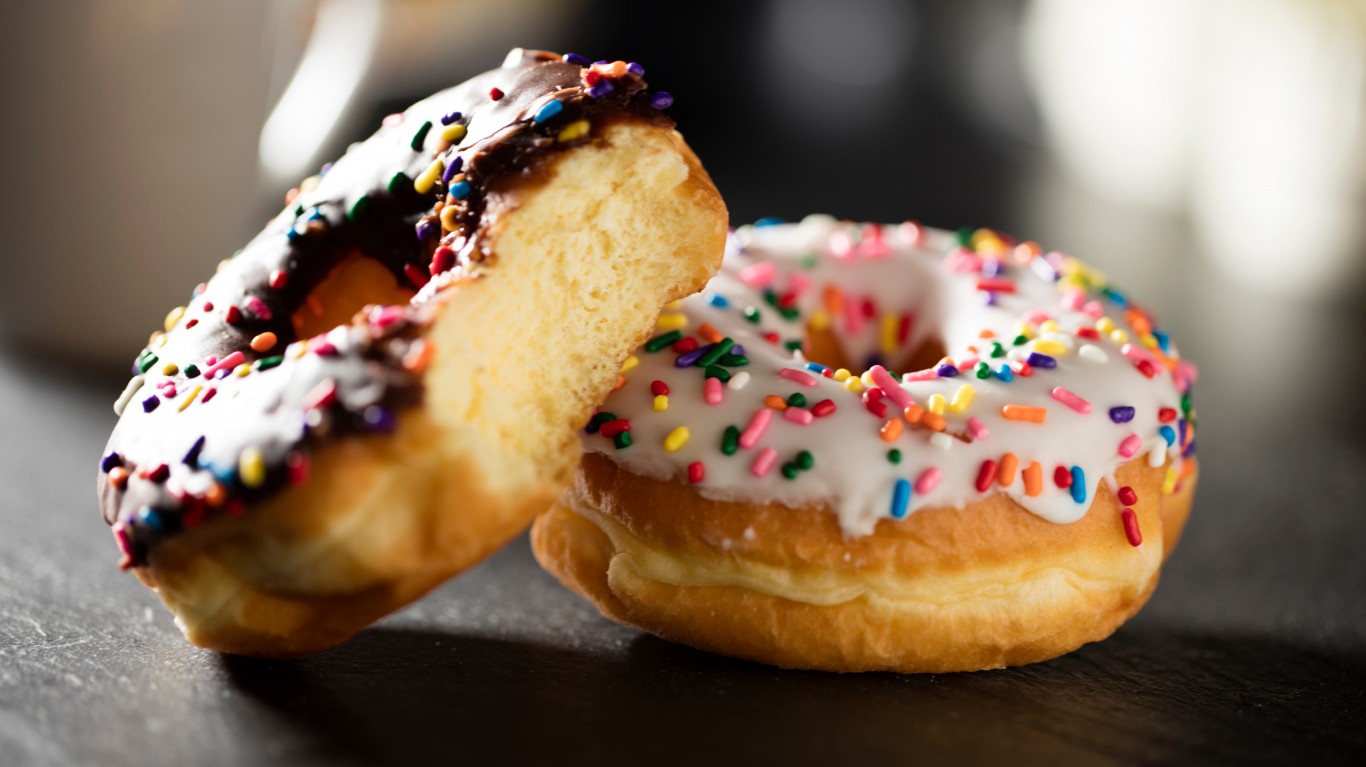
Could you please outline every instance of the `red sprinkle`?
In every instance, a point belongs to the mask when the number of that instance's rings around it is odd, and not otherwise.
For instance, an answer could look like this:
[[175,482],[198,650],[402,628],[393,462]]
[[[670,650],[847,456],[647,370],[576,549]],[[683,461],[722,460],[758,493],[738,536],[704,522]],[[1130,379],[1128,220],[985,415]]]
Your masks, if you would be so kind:
[[1156,375],[1157,370],[1153,363],[1146,359],[1141,359],[1136,365],[1137,369],[1147,378],[1152,378]]
[[1142,534],[1139,526],[1139,522],[1136,513],[1131,509],[1127,508],[1122,511],[1122,519],[1125,533],[1129,543],[1134,547],[1138,547],[1142,542]]
[[1017,374],[1023,377],[1028,377],[1032,376],[1033,368],[1028,362],[1020,361],[1016,369]]
[[630,429],[630,422],[626,419],[614,419],[616,420],[607,421],[600,425],[599,432],[605,437],[611,438],[616,436],[621,433]]
[[1070,488],[1072,481],[1072,475],[1070,469],[1065,466],[1060,465],[1055,469],[1054,478],[1055,484],[1061,489],[1065,489]]
[[1174,420],[1177,416],[1177,412],[1174,408],[1164,407],[1159,410],[1158,416],[1160,423],[1168,423]]
[[1131,486],[1123,486],[1118,491],[1117,496],[1121,503],[1126,506],[1132,506],[1136,504],[1138,499],[1136,493]]
[[272,272],[269,277],[269,286],[273,289],[280,290],[287,284],[288,276],[284,270],[277,269]]
[[762,334],[762,337],[767,341],[775,345],[779,343],[780,339],[779,335],[775,332],[770,331]]
[[705,471],[704,464],[700,461],[696,461],[689,464],[688,469],[688,478],[691,483],[700,483],[705,477]]
[[213,387],[209,387],[204,392],[200,399],[200,403],[203,404],[208,402],[216,395],[217,389]]
[[456,254],[454,250],[446,246],[439,246],[434,252],[429,268],[430,274],[434,276],[448,270],[454,266]]
[[885,417],[888,407],[886,403],[881,400],[869,400],[865,399],[865,407],[873,414],[879,418]]
[[690,336],[681,339],[673,344],[671,348],[673,352],[680,354],[688,353],[697,349],[699,344],[696,338]]
[[671,392],[668,386],[663,380],[653,380],[650,385],[651,391],[654,396],[666,396]]
[[976,482],[976,489],[980,492],[986,492],[995,482],[998,472],[998,465],[996,461],[988,459],[981,464]]
[[404,265],[404,274],[419,290],[431,280],[429,275],[416,265],[410,263]]
[[316,384],[304,400],[303,405],[307,409],[326,407],[331,405],[337,401],[336,383],[331,379],[326,379]]
[[229,306],[225,313],[225,321],[229,324],[236,324],[240,319],[241,313],[237,306]]
[[824,399],[812,406],[811,410],[814,416],[819,417],[824,417],[834,413],[837,408],[835,403],[829,399]]
[[164,482],[169,476],[170,470],[168,464],[162,463],[149,469],[138,472],[143,478],[158,484]]
[[1008,278],[999,277],[995,278],[981,278],[977,280],[976,288],[980,291],[1007,293],[1013,293],[1017,290],[1014,281]]
[[1075,332],[1078,337],[1085,338],[1089,340],[1100,340],[1099,332],[1095,329],[1090,327],[1082,327]]
[[490,89],[489,93],[489,97],[494,101],[501,100],[504,96],[504,92],[498,88],[496,87]]
[[289,482],[294,485],[300,485],[307,481],[310,466],[309,461],[306,455],[297,451],[289,453],[286,457],[285,461],[288,473]]
[[187,320],[185,326],[186,329],[192,328],[198,324],[198,318],[192,318]]

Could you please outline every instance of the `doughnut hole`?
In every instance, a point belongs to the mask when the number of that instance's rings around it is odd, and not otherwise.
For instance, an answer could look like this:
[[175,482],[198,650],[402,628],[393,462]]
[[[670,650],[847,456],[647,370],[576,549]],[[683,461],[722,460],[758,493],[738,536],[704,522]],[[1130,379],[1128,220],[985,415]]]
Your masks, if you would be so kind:
[[402,288],[392,273],[381,263],[356,252],[344,258],[317,284],[291,318],[296,338],[312,338],[350,321],[355,314],[367,305],[408,304],[415,292]]
[[[808,322],[803,348],[804,354],[808,360],[836,369],[845,368],[857,374],[866,369],[867,365],[852,359],[846,352],[837,332],[831,326],[816,330]],[[943,340],[937,337],[929,337],[915,345],[910,351],[882,363],[891,369],[901,372],[922,370],[936,365],[948,353]]]

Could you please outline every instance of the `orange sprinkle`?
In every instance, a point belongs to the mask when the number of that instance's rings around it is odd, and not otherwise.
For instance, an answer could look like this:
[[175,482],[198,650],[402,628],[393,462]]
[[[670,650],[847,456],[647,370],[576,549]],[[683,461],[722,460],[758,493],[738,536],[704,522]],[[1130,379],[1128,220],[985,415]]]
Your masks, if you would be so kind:
[[405,369],[415,374],[420,373],[427,367],[434,353],[434,347],[431,343],[419,341],[410,349],[403,359],[402,364]]
[[218,507],[222,505],[225,500],[226,496],[225,492],[221,484],[213,483],[209,487],[205,492],[204,497],[207,504],[211,507]]
[[324,306],[322,301],[314,294],[310,294],[305,301],[307,308],[311,311],[314,316],[322,316],[324,312]]
[[1027,421],[1035,423],[1043,423],[1045,420],[1047,409],[1042,407],[1036,407],[1014,404],[1008,404],[1003,406],[1001,411],[1003,416],[1008,420]]
[[1000,485],[1004,487],[1013,483],[1018,464],[1017,456],[1013,453],[1007,452],[1001,457],[999,466],[998,479]]
[[709,343],[718,343],[723,339],[723,335],[710,323],[702,323],[699,329],[699,335]]
[[966,350],[971,354],[978,354],[980,353],[978,349],[975,345],[969,345]]
[[277,337],[275,333],[267,331],[255,336],[250,343],[251,349],[260,353],[264,353],[274,348],[277,342]]
[[764,400],[766,406],[775,410],[781,411],[787,409],[787,403],[781,396],[775,395],[767,395]]
[[830,285],[825,288],[823,296],[823,302],[827,312],[834,317],[842,314],[844,310],[844,297],[842,292],[836,285]]
[[108,471],[108,476],[109,482],[117,488],[121,489],[125,487],[129,477],[129,473],[125,468],[116,466]]
[[989,339],[995,337],[995,332],[989,329],[985,329],[979,332],[979,338],[985,339]]
[[1026,241],[1016,246],[1014,250],[1014,255],[1018,262],[1025,264],[1031,261],[1042,252],[1041,247],[1036,243],[1032,241]]
[[1027,496],[1032,497],[1038,496],[1042,490],[1042,468],[1038,461],[1032,461],[1024,470],[1022,474]]
[[1131,308],[1125,312],[1126,319],[1137,335],[1141,336],[1146,335],[1151,333],[1152,327],[1147,317],[1141,312]]
[[929,412],[925,412],[921,419],[921,423],[932,430],[938,432],[944,431],[946,427],[946,422],[943,416]]
[[622,375],[619,375],[616,383],[612,390],[614,392],[624,387],[626,383],[626,377]]
[[904,409],[903,414],[907,422],[913,425],[920,423],[923,417],[925,412],[923,408],[915,404],[911,404]]
[[902,434],[902,420],[891,418],[884,423],[880,430],[880,437],[885,442],[893,442]]

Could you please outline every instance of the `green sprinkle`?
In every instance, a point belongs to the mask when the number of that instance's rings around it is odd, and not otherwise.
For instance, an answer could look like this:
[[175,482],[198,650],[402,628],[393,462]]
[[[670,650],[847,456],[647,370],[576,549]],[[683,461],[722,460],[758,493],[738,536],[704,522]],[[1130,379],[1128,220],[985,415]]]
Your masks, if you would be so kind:
[[1188,418],[1190,414],[1192,405],[1192,400],[1189,392],[1182,395],[1180,402],[1181,409],[1184,416]]
[[200,372],[197,366],[193,364],[187,364],[183,370],[183,371],[187,378],[195,378],[199,376]]
[[764,298],[766,303],[767,303],[775,309],[779,307],[777,294],[770,288],[766,288],[764,292]]
[[794,393],[788,397],[786,401],[789,406],[794,407],[804,407],[807,402],[805,396],[798,392],[799,393]]
[[347,220],[354,222],[360,218],[370,206],[371,200],[368,195],[363,194],[355,200],[347,211]]
[[805,253],[800,258],[799,262],[802,268],[809,270],[815,268],[818,259],[814,253]]
[[759,310],[753,306],[746,306],[742,311],[742,316],[748,321],[754,324],[759,324],[761,317]]
[[617,416],[613,413],[604,411],[596,414],[590,419],[590,423],[600,426],[600,425],[609,421],[616,420]]
[[301,203],[295,206],[294,215],[296,218],[303,215],[304,211],[304,207]]
[[148,349],[139,355],[138,369],[140,373],[145,373],[158,361],[158,357]]
[[420,151],[423,147],[426,137],[432,126],[432,121],[425,121],[419,128],[414,135],[410,145],[414,151]]
[[734,340],[728,337],[724,337],[721,341],[713,345],[710,350],[699,358],[696,365],[704,368],[712,366],[724,355],[730,351],[734,344]]
[[992,342],[992,349],[990,355],[993,358],[1000,358],[1006,356],[1006,350],[1000,342]]
[[780,470],[785,479],[792,480],[796,479],[799,473],[799,467],[793,463],[789,462],[783,464]]
[[794,307],[780,307],[779,312],[781,316],[788,320],[794,320],[800,317],[800,311]]
[[678,341],[682,338],[682,333],[678,330],[673,330],[650,339],[644,346],[647,352],[655,353],[669,346]]
[[736,425],[730,425],[724,430],[721,446],[721,451],[726,455],[733,455],[737,451],[739,442],[740,430]]
[[974,233],[974,228],[970,226],[964,226],[957,230],[955,234],[955,238],[959,245],[966,247],[970,245],[973,233]]
[[622,431],[617,434],[614,439],[615,448],[619,450],[631,446],[632,440],[630,431]]
[[280,355],[266,357],[259,360],[254,365],[257,371],[267,370],[275,367],[281,364],[284,358]]
[[803,346],[803,341],[799,339],[796,339],[785,342],[784,346],[788,351],[793,352],[800,351]]
[[722,356],[718,360],[719,364],[731,367],[741,367],[749,365],[748,357],[741,355],[727,354]]
[[974,373],[976,378],[983,380],[990,378],[991,374],[989,366],[984,362],[978,362],[974,369]]
[[893,464],[899,464],[902,459],[902,454],[900,450],[894,447],[887,452],[887,460]]
[[1028,337],[1022,334],[1017,336],[1013,339],[1012,346],[1019,346],[1024,344],[1028,342]]
[[808,450],[802,450],[798,452],[795,461],[798,467],[804,470],[810,470],[814,465],[814,457]]
[[393,174],[387,184],[387,190],[392,193],[395,193],[402,189],[406,189],[411,187],[413,183],[412,179],[404,173],[400,171]]
[[706,366],[704,373],[706,378],[717,378],[723,383],[727,383],[731,378],[731,373],[721,366],[715,365]]

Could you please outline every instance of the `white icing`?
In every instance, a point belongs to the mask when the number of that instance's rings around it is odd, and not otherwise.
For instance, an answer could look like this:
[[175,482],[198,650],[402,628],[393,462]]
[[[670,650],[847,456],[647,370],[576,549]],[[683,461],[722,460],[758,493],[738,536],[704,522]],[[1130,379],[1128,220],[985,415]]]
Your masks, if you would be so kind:
[[[912,492],[906,513],[929,507],[962,507],[986,496],[975,486],[982,463],[1013,452],[1019,465],[1009,486],[994,481],[985,493],[1004,492],[1041,518],[1062,524],[1082,518],[1103,479],[1114,489],[1113,471],[1124,462],[1119,445],[1135,434],[1151,465],[1180,470],[1180,444],[1169,448],[1160,433],[1159,408],[1180,409],[1180,386],[1195,374],[1187,362],[1169,370],[1158,361],[1156,376],[1145,378],[1118,340],[1101,331],[1099,341],[1075,336],[1080,328],[1095,328],[1101,312],[1141,350],[1144,342],[1125,318],[1125,308],[1089,289],[1082,296],[1074,286],[1094,273],[1055,253],[1022,264],[1009,250],[995,252],[1004,264],[997,277],[1009,279],[1017,292],[995,292],[995,305],[987,305],[977,283],[985,274],[952,269],[973,252],[959,247],[950,233],[911,226],[882,226],[880,236],[859,238],[863,226],[814,216],[796,224],[741,228],[731,237],[723,268],[702,293],[680,302],[688,323],[682,332],[695,337],[706,322],[744,348],[750,364],[736,369],[718,404],[706,403],[702,367],[676,368],[673,350],[635,351],[639,364],[625,374],[626,382],[601,408],[629,421],[632,445],[618,450],[603,434],[585,434],[584,446],[643,476],[688,482],[688,465],[701,461],[706,474],[695,490],[712,499],[776,502],[796,508],[827,503],[848,535],[865,535],[893,511],[893,491],[900,478],[914,486],[924,471],[937,468],[940,478]],[[954,378],[911,376],[885,398],[889,411],[880,419],[865,407],[862,395],[817,372],[783,378],[779,370],[805,370],[802,357],[762,338],[770,330],[784,341],[803,338],[807,321],[825,305],[824,290],[837,285],[847,307],[871,299],[877,316],[851,312],[829,318],[848,358],[859,364],[879,350],[886,313],[915,315],[907,340],[886,364],[894,370],[921,344],[937,338],[957,363],[979,356],[992,367],[1029,358],[1029,346],[1011,347],[1025,317],[1033,338],[1062,344],[1055,369],[1034,368],[1031,376],[979,379],[968,366]],[[801,392],[809,409],[825,398],[836,403],[836,412],[822,418],[775,412],[759,438],[728,457],[720,449],[727,425],[746,430],[770,394],[785,398]],[[902,433],[890,444],[878,436],[880,427],[903,410],[892,401],[910,399],[926,409],[935,394],[944,399],[945,432],[902,423]],[[749,282],[769,279],[778,296],[794,291],[800,319],[784,319]],[[1053,482],[1059,465],[1083,470],[1086,490],[1082,503]],[[1007,404],[1047,408],[1045,423],[1006,419],[1001,410]],[[1042,465],[1042,492],[1028,496],[1021,472],[1034,460]],[[788,480],[779,468],[809,450],[815,465]],[[691,438],[674,452],[664,450],[664,439],[678,426],[688,426]],[[1091,405],[1089,414],[1070,407],[1052,394],[1059,385]],[[658,379],[669,386],[667,410],[657,410],[650,383]],[[1133,406],[1136,415],[1127,423],[1114,423],[1108,413],[1115,406]],[[756,458],[776,450],[777,463],[762,476],[755,476]],[[955,397],[965,383],[974,387],[970,404],[955,413]],[[992,339],[1009,349],[1004,358],[990,358]],[[750,305],[761,312],[757,325],[741,315]],[[1041,312],[1057,323],[1057,330],[1040,330]],[[899,464],[887,460],[891,448],[901,451]],[[1166,356],[1179,361],[1174,343]],[[729,306],[713,305],[719,295]]]

